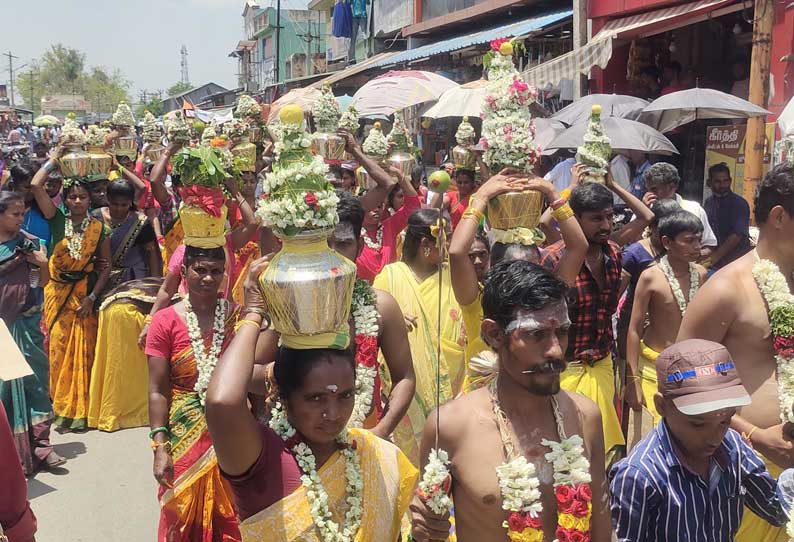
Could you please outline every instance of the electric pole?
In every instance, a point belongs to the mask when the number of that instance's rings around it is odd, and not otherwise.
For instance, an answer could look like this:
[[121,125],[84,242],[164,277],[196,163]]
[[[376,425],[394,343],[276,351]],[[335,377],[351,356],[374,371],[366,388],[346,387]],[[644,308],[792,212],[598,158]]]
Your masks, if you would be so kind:
[[36,102],[34,94],[34,79],[38,74],[34,72],[34,68],[31,66],[29,74],[29,83],[30,101],[29,106],[32,112],[35,114],[35,110]]
[[279,82],[280,68],[280,36],[281,22],[280,18],[281,12],[281,0],[277,0],[276,13],[276,28],[275,39],[276,43],[275,54],[275,68],[274,72],[275,76],[275,83],[277,86]]
[[12,108],[15,106],[14,93],[14,70],[13,63],[14,59],[18,59],[20,57],[15,56],[9,51],[3,54],[8,57],[9,69],[8,67],[10,80],[9,85],[10,88],[8,90],[10,98],[10,104]]
[[188,54],[187,47],[183,44],[180,49],[181,61],[181,83],[185,84],[189,84],[188,66],[188,62],[187,58]]

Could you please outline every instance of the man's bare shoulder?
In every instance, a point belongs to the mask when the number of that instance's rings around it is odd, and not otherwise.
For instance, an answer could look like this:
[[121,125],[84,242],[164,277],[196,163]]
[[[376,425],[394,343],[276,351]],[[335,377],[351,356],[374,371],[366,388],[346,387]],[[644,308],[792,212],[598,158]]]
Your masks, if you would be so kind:
[[745,289],[737,287],[740,284],[752,279],[752,255],[749,254],[733,262],[727,266],[719,270],[706,281],[701,289],[704,297],[707,296],[714,299],[731,300],[737,300]]
[[589,398],[581,394],[561,390],[558,395],[558,401],[564,406],[567,402],[576,412],[563,412],[563,414],[570,415],[577,413],[581,418],[584,424],[596,423],[601,424],[601,413],[597,404]]
[[[441,425],[441,431],[447,435],[453,436],[463,431],[468,424],[477,417],[474,413],[490,412],[490,396],[487,388],[481,388],[466,394],[462,395],[446,403],[440,407]],[[428,421],[436,415],[432,412],[428,418]]]

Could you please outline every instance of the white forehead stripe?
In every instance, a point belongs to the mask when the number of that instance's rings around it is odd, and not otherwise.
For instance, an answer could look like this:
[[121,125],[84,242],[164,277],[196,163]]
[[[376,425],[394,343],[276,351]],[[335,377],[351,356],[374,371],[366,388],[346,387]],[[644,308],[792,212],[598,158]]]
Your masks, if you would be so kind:
[[570,325],[570,320],[568,314],[567,306],[565,302],[560,302],[548,305],[536,311],[521,310],[517,311],[516,319],[510,322],[505,328],[505,332],[509,333],[517,329],[534,330],[547,328],[550,321],[556,322],[558,328]]

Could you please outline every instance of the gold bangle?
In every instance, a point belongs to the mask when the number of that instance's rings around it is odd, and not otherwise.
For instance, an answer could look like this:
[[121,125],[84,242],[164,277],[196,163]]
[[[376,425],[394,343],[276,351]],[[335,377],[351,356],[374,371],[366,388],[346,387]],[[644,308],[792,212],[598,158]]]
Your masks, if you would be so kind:
[[479,224],[484,218],[484,213],[470,206],[462,215],[462,219],[469,218],[473,219]]
[[753,434],[758,428],[757,426],[753,426],[753,428],[747,433],[742,432],[741,434],[742,438],[746,441],[748,445],[752,447],[751,437]]
[[566,199],[566,200],[570,199],[571,192],[571,188],[565,188],[559,193],[560,197]]
[[566,203],[557,209],[552,210],[552,217],[559,223],[569,219],[575,215],[568,203]]
[[157,448],[164,447],[165,451],[170,455],[172,450],[172,445],[170,440],[159,442],[151,440],[150,445],[151,449],[156,452]]
[[147,314],[144,320],[144,324],[147,325],[151,324],[153,318],[151,314],[148,315]]
[[241,319],[243,320],[239,320],[235,326],[235,333],[237,333],[242,326],[248,324],[254,326],[257,330],[261,330],[261,323],[259,323],[253,320],[249,319]]

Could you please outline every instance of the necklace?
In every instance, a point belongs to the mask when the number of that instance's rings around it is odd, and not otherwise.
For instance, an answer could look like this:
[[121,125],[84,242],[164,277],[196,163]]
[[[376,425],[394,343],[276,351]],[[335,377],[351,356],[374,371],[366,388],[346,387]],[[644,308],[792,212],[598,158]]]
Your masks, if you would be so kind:
[[305,442],[295,442],[296,429],[290,424],[281,402],[275,404],[269,425],[290,447],[303,474],[301,481],[306,493],[313,521],[320,533],[322,542],[353,542],[360,527],[363,512],[361,495],[363,488],[363,482],[359,457],[356,452],[356,442],[350,440],[348,430],[344,431],[337,436],[336,441],[340,448],[341,455],[345,458],[346,483],[346,494],[345,501],[347,508],[342,526],[334,522],[328,505],[329,497],[317,472],[316,459],[310,447]]
[[[577,435],[568,438],[565,433],[562,414],[555,396],[551,396],[551,404],[556,423],[559,442],[542,439],[541,444],[552,450],[543,457],[553,465],[553,476],[557,509],[557,527],[555,533],[558,540],[589,540],[592,509],[591,477],[589,473],[590,466],[584,452],[583,440]],[[496,469],[503,501],[502,506],[509,516],[503,524],[511,540],[525,542],[542,542],[543,532],[540,516],[542,509],[540,486],[534,465],[526,460],[513,440],[507,420],[498,398],[497,383],[496,378],[488,385],[494,414],[507,461]]]
[[377,374],[377,358],[378,350],[377,339],[379,331],[378,318],[374,292],[371,286],[365,281],[360,279],[355,282],[352,301],[352,313],[355,326],[357,351],[356,360],[356,391],[353,411],[347,427],[363,428],[363,423],[371,409],[375,393],[375,385]]
[[682,317],[689,303],[695,295],[699,287],[699,276],[696,265],[690,262],[688,266],[690,277],[690,286],[688,300],[685,298],[679,282],[669,262],[668,255],[664,255],[659,262],[660,269],[665,276],[669,284],[673,294],[678,304]]
[[82,256],[82,246],[85,232],[91,221],[91,217],[87,214],[77,229],[75,229],[74,224],[70,217],[66,217],[64,232],[64,236],[67,240],[67,249],[70,256],[75,260],[80,260]]
[[215,310],[212,341],[209,351],[205,351],[205,345],[197,316],[193,311],[188,295],[184,297],[185,318],[198,371],[198,377],[193,389],[198,393],[201,405],[204,406],[207,388],[218,360],[225,337],[225,323],[228,307],[228,303],[223,299],[217,299]]
[[361,234],[367,247],[371,249],[376,252],[380,252],[382,248],[383,234],[383,226],[379,225],[376,235],[376,239],[373,241],[367,232],[363,227],[361,231]]

